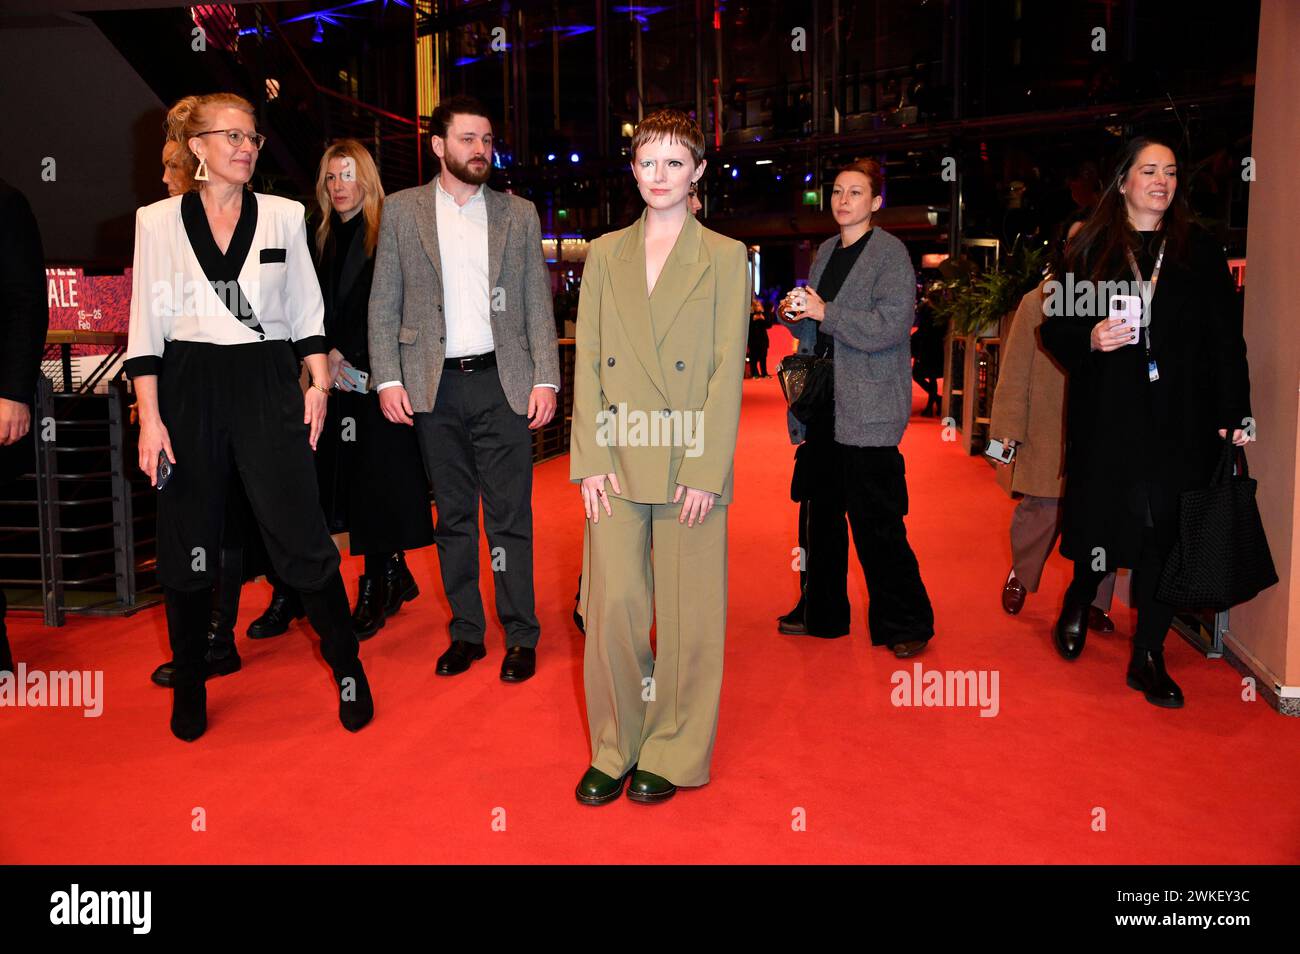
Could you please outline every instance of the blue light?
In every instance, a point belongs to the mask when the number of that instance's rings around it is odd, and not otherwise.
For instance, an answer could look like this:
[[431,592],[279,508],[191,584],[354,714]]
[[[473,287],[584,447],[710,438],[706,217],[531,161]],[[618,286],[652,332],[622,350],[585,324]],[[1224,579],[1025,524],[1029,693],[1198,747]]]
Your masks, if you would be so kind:
[[578,153],[574,152],[569,156],[571,163],[577,163],[580,161],[580,157]]
[[782,181],[783,177],[781,174],[777,174],[775,177],[777,181]]
[[812,181],[813,175],[812,173],[807,173],[804,178],[804,183],[809,183]]
[[733,179],[738,177],[739,170],[738,167],[733,167],[731,171],[731,176]]
[[548,161],[554,161],[555,159],[555,154],[553,153],[548,153],[546,157]]

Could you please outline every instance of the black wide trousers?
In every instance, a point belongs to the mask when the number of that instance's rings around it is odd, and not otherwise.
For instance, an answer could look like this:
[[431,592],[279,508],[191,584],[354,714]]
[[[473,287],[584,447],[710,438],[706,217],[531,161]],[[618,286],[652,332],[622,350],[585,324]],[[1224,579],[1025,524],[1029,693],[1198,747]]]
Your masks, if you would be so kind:
[[288,341],[227,345],[174,341],[166,344],[159,384],[159,409],[176,457],[174,475],[158,496],[158,577],[166,595],[169,630],[179,680],[199,679],[213,585],[217,574],[232,475],[240,481],[276,574],[301,594],[310,620],[322,639],[322,653],[338,677],[348,674],[357,658],[357,643],[339,570],[340,558],[325,526],[299,382],[299,363]]
[[907,539],[904,520],[909,508],[903,457],[896,447],[859,447],[840,444],[825,434],[811,434],[798,450],[792,491],[800,503],[800,543],[807,562],[803,580],[804,621],[811,636],[836,637],[850,632],[850,607],[847,589],[849,528],[868,589],[868,628],[873,645],[887,645],[931,638],[934,634],[932,606],[920,574],[918,562]]

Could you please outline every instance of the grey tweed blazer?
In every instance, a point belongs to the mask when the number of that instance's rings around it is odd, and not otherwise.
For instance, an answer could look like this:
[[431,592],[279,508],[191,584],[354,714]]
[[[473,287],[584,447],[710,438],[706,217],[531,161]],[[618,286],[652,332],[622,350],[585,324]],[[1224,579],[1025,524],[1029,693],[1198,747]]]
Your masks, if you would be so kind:
[[[835,339],[834,363],[835,439],[842,444],[861,446],[897,446],[910,419],[912,391],[910,337],[915,318],[915,274],[908,251],[900,240],[877,226],[834,300],[827,303],[821,329]],[[813,353],[818,323],[812,319],[791,322],[781,317],[799,342],[799,353]],[[840,238],[836,234],[822,243],[811,267],[808,284],[815,288]],[[790,414],[788,424],[792,444],[804,440],[804,426]]]
[[[372,384],[401,380],[416,413],[433,411],[446,352],[442,275],[436,218],[436,181],[392,194],[384,203],[368,313],[368,327]],[[527,200],[484,187],[489,238],[489,282],[495,306],[490,312],[498,375],[511,409],[526,415],[530,391],[537,384],[561,385],[558,351],[549,278],[542,250],[539,219],[534,205]]]

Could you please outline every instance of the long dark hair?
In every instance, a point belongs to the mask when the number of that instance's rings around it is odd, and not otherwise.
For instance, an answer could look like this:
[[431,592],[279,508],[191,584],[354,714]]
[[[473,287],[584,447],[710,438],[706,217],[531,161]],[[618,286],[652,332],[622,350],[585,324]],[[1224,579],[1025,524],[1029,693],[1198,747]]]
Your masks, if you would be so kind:
[[[1125,248],[1137,252],[1141,244],[1139,236],[1129,223],[1125,200],[1119,189],[1142,150],[1153,145],[1165,146],[1173,153],[1179,169],[1184,168],[1171,142],[1156,136],[1137,136],[1128,141],[1122,149],[1100,199],[1081,230],[1069,243],[1065,253],[1065,267],[1079,277],[1095,281],[1112,280],[1126,269]],[[1162,219],[1161,229],[1167,238],[1166,255],[1177,261],[1183,255],[1191,222],[1191,214],[1186,195],[1186,184],[1176,181],[1174,196]]]

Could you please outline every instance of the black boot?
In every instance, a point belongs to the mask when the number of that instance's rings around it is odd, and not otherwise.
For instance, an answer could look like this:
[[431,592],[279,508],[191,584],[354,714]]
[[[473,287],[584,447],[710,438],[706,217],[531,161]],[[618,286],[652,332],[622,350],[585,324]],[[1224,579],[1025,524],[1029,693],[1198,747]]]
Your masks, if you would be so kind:
[[172,679],[173,703],[170,725],[173,735],[184,741],[194,741],[204,734],[207,728],[205,670],[206,636],[211,596],[208,589],[188,592],[165,588],[165,594],[168,629],[175,667]]
[[1170,677],[1165,668],[1162,650],[1148,650],[1134,645],[1127,672],[1126,682],[1129,687],[1143,692],[1147,701],[1154,705],[1166,708],[1182,708],[1185,702],[1180,688]]
[[266,611],[249,626],[247,633],[248,637],[254,639],[268,638],[280,635],[286,632],[291,622],[302,617],[305,613],[302,601],[298,593],[286,587],[282,588],[277,586],[274,590],[271,602]]
[[359,646],[354,630],[341,575],[336,571],[323,590],[301,592],[302,603],[310,620],[320,637],[322,654],[331,668],[339,695],[339,720],[346,729],[355,732],[370,722],[374,712],[372,695],[359,655]]
[[381,582],[368,575],[362,575],[360,579],[356,607],[352,615],[354,630],[358,639],[363,640],[370,638],[384,625],[385,618],[381,596],[382,592]]
[[416,598],[420,594],[415,580],[405,562],[404,554],[399,551],[391,556],[385,563],[382,584],[382,602],[384,618],[392,617],[400,610],[402,603]]
[[1067,592],[1065,602],[1053,632],[1053,640],[1057,650],[1062,657],[1068,660],[1076,659],[1083,650],[1086,639],[1089,605],[1085,603],[1080,604],[1073,601]]

